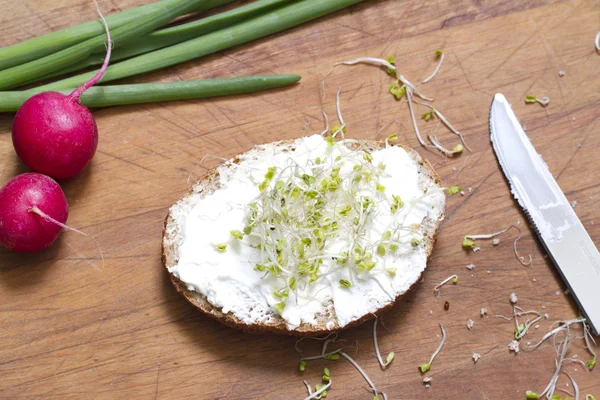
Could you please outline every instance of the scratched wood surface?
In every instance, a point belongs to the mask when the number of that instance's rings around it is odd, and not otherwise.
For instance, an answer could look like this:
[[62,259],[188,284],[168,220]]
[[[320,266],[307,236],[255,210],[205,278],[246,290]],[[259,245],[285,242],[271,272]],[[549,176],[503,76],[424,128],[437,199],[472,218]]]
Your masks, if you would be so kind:
[[[447,217],[439,232],[439,241],[422,282],[383,318],[389,331],[379,330],[381,350],[396,352],[396,360],[383,372],[374,358],[371,323],[343,333],[352,355],[390,399],[521,399],[526,389],[542,391],[554,371],[554,351],[549,344],[534,352],[508,353],[514,325],[498,318],[478,316],[483,306],[492,314],[510,314],[509,294],[516,291],[521,307],[549,313],[528,339],[540,338],[554,320],[573,318],[578,312],[528,226],[524,226],[519,251],[534,256],[531,267],[520,266],[511,249],[516,232],[507,233],[497,248],[485,243],[478,254],[466,253],[459,247],[463,234],[493,232],[525,218],[512,199],[488,140],[488,108],[493,94],[500,91],[508,97],[534,143],[568,197],[577,202],[576,211],[596,243],[600,244],[599,186],[600,106],[600,56],[594,52],[593,39],[600,26],[600,1],[492,1],[458,0],[418,1],[370,1],[273,37],[162,71],[130,79],[131,82],[222,77],[262,73],[299,73],[304,79],[295,87],[257,95],[112,108],[95,111],[101,139],[95,159],[82,175],[62,183],[70,203],[69,224],[96,237],[104,254],[104,266],[91,239],[66,232],[50,249],[40,254],[16,255],[0,249],[0,399],[180,399],[287,399],[307,396],[302,380],[319,384],[321,367],[329,365],[334,382],[328,398],[370,399],[366,384],[347,361],[313,362],[302,376],[296,371],[297,359],[293,337],[249,336],[204,318],[175,293],[160,262],[160,237],[167,208],[185,191],[189,181],[202,176],[217,160],[198,161],[207,153],[227,158],[263,142],[297,137],[322,131],[321,105],[333,119],[335,90],[342,86],[341,105],[352,137],[382,139],[393,133],[433,162],[446,185],[461,185],[467,193],[448,198]],[[386,93],[391,79],[377,67],[338,67],[326,80],[324,101],[320,94],[320,81],[335,62],[363,56],[386,57],[393,54],[402,73],[413,81],[426,76],[435,67],[434,51],[441,47],[447,55],[439,75],[422,89],[463,134],[474,151],[450,160],[418,146],[404,102],[397,102]],[[7,45],[96,17],[88,0],[0,0],[0,45]],[[0,185],[26,169],[15,156],[10,139],[11,114],[0,116]],[[426,361],[439,342],[439,322],[448,328],[448,341],[427,376],[433,377],[431,388],[426,389],[416,365]],[[568,367],[583,392],[600,396],[600,371],[588,372],[575,363]],[[432,287],[453,272],[460,276],[460,284],[443,288],[441,299],[434,298]],[[102,10],[124,9],[141,4],[142,0],[101,0]],[[551,97],[549,107],[523,104],[525,93]],[[440,128],[439,137],[450,147],[456,144],[456,137]],[[319,352],[317,343],[302,342],[305,353]],[[582,359],[589,357],[579,342],[571,350]],[[433,132],[437,122],[419,123],[424,133]],[[572,391],[564,374],[558,386]],[[483,357],[475,365],[470,357],[475,351]],[[476,321],[472,331],[465,327],[468,319]],[[464,267],[472,262],[477,267],[471,272]]]

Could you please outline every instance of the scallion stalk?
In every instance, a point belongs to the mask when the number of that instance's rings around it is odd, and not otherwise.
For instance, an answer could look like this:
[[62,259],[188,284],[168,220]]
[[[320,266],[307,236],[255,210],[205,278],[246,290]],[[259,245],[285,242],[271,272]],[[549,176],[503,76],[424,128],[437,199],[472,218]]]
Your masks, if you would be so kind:
[[[29,62],[59,51],[104,33],[104,28],[98,19],[60,30],[6,47],[0,48],[0,71],[5,69]],[[106,20],[111,30],[123,26],[173,4],[173,0],[162,0],[106,16]],[[232,2],[234,0],[209,0],[198,5],[193,11],[197,12],[202,11]]]
[[[228,78],[137,84],[106,86],[94,86],[83,93],[80,99],[81,103],[91,108],[119,105],[180,100],[204,98],[256,92],[292,85],[302,78],[297,75],[283,74],[281,75],[263,75]],[[29,98],[34,94],[44,90],[33,89],[29,91],[0,92],[0,112],[15,112]],[[63,94],[69,94],[74,88],[61,90]]]
[[[84,60],[91,54],[105,47],[106,35],[99,35],[85,41],[55,53],[36,60],[0,71],[0,90],[10,89],[36,78],[40,78],[50,73],[62,70],[77,62]],[[117,28],[111,32],[111,38],[113,42],[118,43],[144,35],[167,23],[177,16],[188,13],[207,0],[170,0],[169,6],[162,9],[157,9],[143,17],[135,20],[135,21]],[[97,73],[93,71],[92,76]]]
[[[141,38],[130,41],[123,47],[114,48],[111,58],[113,62],[151,52],[166,47],[230,26],[286,3],[291,0],[258,0],[254,2],[228,11],[187,23],[155,31]],[[39,80],[46,80],[51,78],[87,68],[102,63],[104,55],[103,53],[94,53],[83,61],[63,70],[44,76],[40,79],[30,79],[25,84],[33,83]]]
[[[290,28],[350,6],[359,3],[365,0],[303,0],[276,9],[267,13],[237,24],[182,43],[149,53],[109,66],[101,82],[107,82],[163,68],[184,62],[261,38]],[[41,86],[37,89],[54,90],[76,87],[88,80],[95,73],[91,72],[79,75]]]

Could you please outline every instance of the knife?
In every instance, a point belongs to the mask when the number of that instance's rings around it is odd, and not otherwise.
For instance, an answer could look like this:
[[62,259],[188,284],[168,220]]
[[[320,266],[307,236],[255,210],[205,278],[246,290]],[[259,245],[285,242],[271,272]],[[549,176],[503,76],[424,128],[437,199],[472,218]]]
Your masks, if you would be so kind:
[[600,335],[600,297],[598,293],[600,286],[600,253],[579,219],[540,155],[536,151],[520,124],[507,99],[501,94],[496,94],[491,105],[489,122],[491,141],[500,165],[510,185],[511,192],[528,217],[536,233],[571,292],[595,335]]

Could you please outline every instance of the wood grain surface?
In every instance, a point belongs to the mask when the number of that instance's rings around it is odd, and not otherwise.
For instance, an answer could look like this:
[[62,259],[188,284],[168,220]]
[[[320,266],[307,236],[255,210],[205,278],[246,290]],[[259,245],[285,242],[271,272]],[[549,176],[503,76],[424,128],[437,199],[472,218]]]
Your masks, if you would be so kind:
[[[446,184],[472,189],[448,199],[447,218],[440,230],[438,244],[424,278],[384,319],[388,331],[379,328],[379,343],[384,353],[393,350],[397,357],[388,369],[381,371],[374,355],[371,323],[342,333],[350,353],[390,399],[523,399],[525,389],[542,391],[554,371],[554,351],[550,343],[533,352],[508,353],[514,325],[501,319],[478,315],[483,306],[492,314],[510,314],[509,293],[517,293],[521,307],[549,313],[527,340],[539,339],[555,320],[576,317],[578,311],[526,223],[518,249],[533,256],[532,266],[522,267],[511,251],[516,232],[507,233],[497,248],[485,243],[477,254],[463,252],[460,245],[463,234],[493,232],[525,218],[510,194],[488,139],[488,108],[494,92],[506,94],[534,143],[569,199],[577,202],[576,211],[596,243],[600,243],[600,177],[600,57],[593,49],[594,36],[600,28],[600,1],[373,0],[272,37],[161,71],[133,78],[129,82],[163,81],[269,73],[299,73],[304,79],[294,87],[257,95],[112,108],[95,111],[101,142],[92,164],[79,177],[61,183],[70,202],[69,224],[92,235],[100,243],[105,261],[103,266],[96,245],[88,238],[67,232],[45,253],[23,255],[0,250],[0,399],[298,399],[307,396],[302,380],[319,384],[321,367],[328,365],[334,381],[328,399],[371,399],[366,383],[347,361],[311,362],[303,375],[298,373],[294,338],[246,335],[204,318],[175,293],[160,263],[160,242],[163,220],[170,204],[186,191],[189,182],[203,175],[220,161],[211,157],[200,165],[201,158],[208,154],[228,158],[259,143],[298,137],[322,131],[321,105],[334,120],[336,89],[342,87],[341,104],[352,138],[382,138],[394,133],[432,162]],[[435,104],[465,136],[474,151],[451,160],[418,146],[404,102],[397,102],[386,92],[392,80],[377,67],[338,67],[326,80],[324,101],[319,83],[335,62],[364,56],[383,57],[394,55],[402,74],[415,81],[428,75],[435,66],[437,48],[445,49],[446,61],[437,77],[421,89],[436,99]],[[0,0],[0,45],[7,45],[96,17],[92,2],[87,0]],[[0,185],[26,170],[13,151],[10,134],[12,115],[0,115]],[[568,365],[582,392],[600,397],[600,371],[587,372],[578,364]],[[427,375],[434,378],[428,390],[416,365],[426,362],[439,341],[439,322],[448,328],[448,341]],[[142,4],[143,0],[101,0],[101,10],[123,9]],[[433,295],[432,287],[454,272],[460,276],[459,285],[443,287],[440,300]],[[551,97],[549,107],[523,104],[525,93]],[[456,143],[456,137],[440,128],[439,137],[449,148]],[[570,349],[583,360],[589,357],[579,340]],[[304,340],[302,347],[307,354],[319,352],[319,344]],[[434,131],[437,122],[419,122],[424,133]],[[564,374],[558,387],[573,391]],[[475,365],[471,357],[474,351],[483,356]],[[466,328],[468,318],[476,321],[472,331]],[[464,267],[472,262],[477,267],[471,272]]]

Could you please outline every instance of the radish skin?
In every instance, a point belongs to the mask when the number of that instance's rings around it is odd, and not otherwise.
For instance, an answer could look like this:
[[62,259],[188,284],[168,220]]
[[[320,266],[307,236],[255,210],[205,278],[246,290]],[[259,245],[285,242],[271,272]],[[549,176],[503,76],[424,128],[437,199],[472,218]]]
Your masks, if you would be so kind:
[[[16,252],[34,252],[42,250],[48,247],[57,239],[68,216],[68,203],[64,193],[56,181],[47,176],[36,173],[25,173],[14,178],[0,190],[0,245]],[[35,207],[56,222],[49,220],[31,211]]]
[[108,44],[105,60],[100,70],[88,81],[68,95],[56,92],[42,92],[31,97],[18,110],[13,123],[12,132],[13,145],[17,154],[23,163],[33,170],[50,176],[56,179],[68,179],[78,174],[86,167],[93,157],[96,151],[98,143],[98,131],[96,123],[90,110],[78,102],[82,93],[98,82],[102,77],[107,69],[111,54],[112,46],[110,35],[105,19],[100,12],[101,18],[105,26]]

